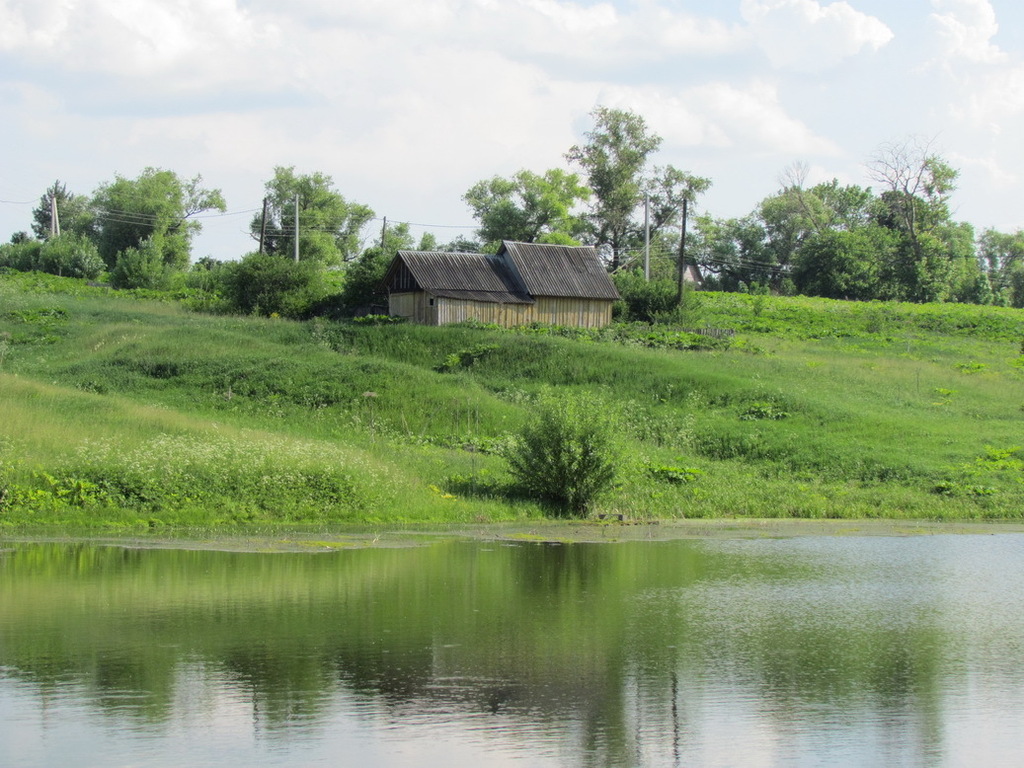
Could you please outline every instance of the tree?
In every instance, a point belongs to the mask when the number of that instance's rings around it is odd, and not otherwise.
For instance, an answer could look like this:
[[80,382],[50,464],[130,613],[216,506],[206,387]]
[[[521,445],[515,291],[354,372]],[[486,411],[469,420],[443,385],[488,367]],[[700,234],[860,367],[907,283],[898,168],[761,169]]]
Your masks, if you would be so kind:
[[1024,230],[1018,230],[1013,233],[1005,233],[989,228],[982,233],[978,241],[978,257],[988,276],[997,303],[1004,303],[1018,308],[1024,306],[1024,293],[1017,289],[1019,282],[1018,275],[1024,272]]
[[41,195],[39,204],[32,212],[32,231],[38,239],[43,240],[55,234],[52,230],[52,210],[56,210],[61,233],[73,233],[77,235],[91,237],[95,236],[94,226],[95,220],[90,199],[84,195],[74,195],[68,191],[66,185],[57,180]]
[[[379,286],[398,250],[410,249],[414,242],[407,223],[399,223],[384,230],[382,244],[369,248],[354,262],[346,269],[341,295],[342,310],[346,313],[350,314],[375,304],[385,304],[388,297],[379,291]],[[428,233],[422,237],[419,250],[432,250],[435,243],[432,235]]]
[[906,233],[916,252],[921,235],[949,219],[948,201],[955,188],[955,181],[960,173],[932,151],[932,143],[913,138],[904,142],[883,144],[867,164],[869,177],[887,188],[882,197],[883,203],[882,215],[888,226]]
[[264,253],[291,258],[294,252],[296,225],[295,217],[296,201],[298,196],[299,258],[329,265],[337,265],[354,259],[360,252],[361,232],[374,215],[373,210],[364,205],[349,202],[334,188],[331,176],[319,172],[297,176],[294,167],[277,166],[274,170],[274,177],[266,183],[267,216],[264,222],[262,212],[255,215],[250,225],[251,236],[258,242],[262,239]]
[[693,251],[697,263],[707,272],[717,275],[721,289],[732,291],[739,290],[755,285],[777,285],[785,274],[766,248],[767,236],[764,227],[755,214],[743,218],[717,219],[707,216],[697,217]]
[[503,240],[526,242],[558,242],[568,244],[578,244],[578,239],[585,230],[586,222],[573,211],[578,204],[588,199],[590,192],[580,181],[579,175],[552,168],[541,175],[523,169],[510,178],[495,177],[477,183],[466,192],[463,198],[472,208],[474,217],[482,224],[477,234],[485,244],[484,250],[495,253]]
[[442,252],[455,253],[480,253],[482,250],[482,246],[478,241],[470,239],[460,235],[447,243],[437,245],[435,249]]
[[208,210],[225,210],[226,206],[221,191],[202,188],[200,175],[188,180],[181,180],[174,172],[149,167],[135,180],[117,176],[113,182],[102,185],[93,196],[93,206],[96,212],[97,242],[99,253],[109,268],[115,268],[119,254],[129,249],[142,250],[144,242],[150,241],[145,249],[156,249],[164,265],[176,272],[185,269],[189,263],[192,238],[201,228],[201,223],[190,218]]
[[951,223],[948,202],[953,191],[958,172],[933,151],[932,143],[913,138],[903,142],[882,145],[868,164],[868,176],[885,187],[875,206],[875,220],[901,236],[885,278],[902,298],[913,301],[943,301],[954,292],[949,282],[953,272],[950,260],[956,256],[957,243],[943,239],[942,227]]
[[866,228],[859,228],[854,230],[842,230],[830,229],[811,235],[799,250],[792,274],[792,278],[799,292],[808,295],[839,299],[868,300],[878,297],[878,288],[880,255],[886,248],[886,231],[876,227],[873,233]]
[[639,248],[644,240],[643,216],[637,216],[646,192],[651,198],[651,232],[655,233],[676,222],[683,197],[692,202],[710,186],[711,181],[668,166],[648,170],[649,157],[661,146],[662,138],[650,131],[644,119],[631,111],[599,107],[591,113],[595,121],[595,129],[586,133],[587,143],[570,147],[565,158],[583,168],[594,199],[588,219],[590,226],[589,239],[597,246],[610,250],[610,267],[614,272],[627,251]]

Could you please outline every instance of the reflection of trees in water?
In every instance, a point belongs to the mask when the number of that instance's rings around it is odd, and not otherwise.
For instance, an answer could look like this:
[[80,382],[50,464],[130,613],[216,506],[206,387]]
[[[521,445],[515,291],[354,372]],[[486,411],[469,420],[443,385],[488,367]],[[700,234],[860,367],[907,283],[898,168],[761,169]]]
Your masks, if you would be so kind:
[[[341,687],[393,717],[454,718],[487,714],[508,727],[545,725],[552,738],[576,738],[585,765],[629,765],[645,755],[682,756],[700,733],[715,686],[737,685],[756,693],[764,714],[783,732],[816,701],[826,713],[867,706],[905,720],[908,712],[936,713],[941,654],[945,640],[927,615],[895,626],[838,615],[837,622],[796,621],[782,602],[746,608],[733,592],[764,584],[798,583],[809,575],[806,564],[677,542],[670,544],[522,544],[511,546],[450,543],[421,549],[360,551],[311,556],[127,550],[90,547],[21,547],[0,561],[0,664],[9,675],[56,686],[70,679],[91,689],[99,706],[125,712],[124,691],[142,693],[135,713],[159,722],[171,709],[182,670],[200,667],[249,700],[260,722],[279,729],[331,716],[332,694]],[[924,716],[920,739],[941,742],[940,725]]]

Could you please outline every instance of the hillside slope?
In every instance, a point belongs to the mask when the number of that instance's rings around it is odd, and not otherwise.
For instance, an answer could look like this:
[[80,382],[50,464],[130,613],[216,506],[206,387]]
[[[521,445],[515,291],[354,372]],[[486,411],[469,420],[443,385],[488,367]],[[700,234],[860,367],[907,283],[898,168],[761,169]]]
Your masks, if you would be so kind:
[[484,521],[537,517],[546,512],[511,487],[500,452],[542,394],[594,393],[617,420],[624,450],[618,484],[596,510],[637,519],[718,516],[1016,518],[1024,511],[1024,453],[1021,442],[1024,318],[1019,310],[951,305],[910,305],[700,294],[688,309],[688,324],[735,330],[732,342],[712,343],[662,327],[617,327],[596,335],[543,328],[514,332],[476,327],[442,328],[209,316],[190,312],[176,302],[136,298],[46,276],[10,274],[0,275],[0,519],[6,525],[190,525]]

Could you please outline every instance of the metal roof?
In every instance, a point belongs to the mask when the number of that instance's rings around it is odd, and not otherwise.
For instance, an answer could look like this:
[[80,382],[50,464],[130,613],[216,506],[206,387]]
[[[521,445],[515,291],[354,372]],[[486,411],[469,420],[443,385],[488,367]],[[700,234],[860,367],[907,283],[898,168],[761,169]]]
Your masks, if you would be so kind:
[[507,255],[529,293],[534,296],[611,299],[619,299],[619,294],[592,246],[570,246],[504,241],[498,255]]
[[503,259],[498,255],[415,251],[399,251],[385,282],[389,283],[394,270],[399,263],[404,264],[420,288],[437,296],[500,303],[512,303],[529,304],[534,302]]
[[390,267],[382,285],[393,290],[396,277],[401,284],[402,265],[406,268],[419,289],[441,297],[500,303],[533,304],[535,296],[618,300],[619,294],[592,247],[518,243],[505,241],[497,254],[475,254],[428,251],[399,251]]

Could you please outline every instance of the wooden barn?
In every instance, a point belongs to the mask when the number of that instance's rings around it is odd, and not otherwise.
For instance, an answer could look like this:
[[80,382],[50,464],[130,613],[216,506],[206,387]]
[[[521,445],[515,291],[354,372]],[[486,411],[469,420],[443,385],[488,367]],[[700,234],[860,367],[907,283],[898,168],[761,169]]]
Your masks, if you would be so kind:
[[389,313],[421,324],[440,325],[473,319],[509,327],[536,322],[590,328],[601,327],[611,322],[612,303],[620,296],[592,247],[504,242],[497,254],[398,251],[382,283],[389,296]]

